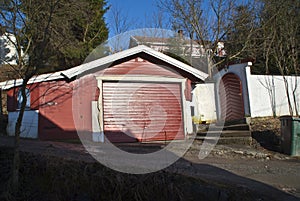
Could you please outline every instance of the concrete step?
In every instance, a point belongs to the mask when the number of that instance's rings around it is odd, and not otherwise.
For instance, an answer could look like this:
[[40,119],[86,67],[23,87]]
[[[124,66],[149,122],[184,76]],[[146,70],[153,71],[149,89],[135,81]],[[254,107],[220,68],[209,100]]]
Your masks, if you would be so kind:
[[228,130],[218,131],[214,131],[208,130],[210,131],[203,132],[199,132],[198,131],[197,136],[201,137],[199,136],[218,136],[220,135],[222,137],[251,137],[251,132],[248,130]]
[[252,137],[222,137],[218,138],[214,137],[198,136],[196,136],[195,139],[198,140],[204,141],[205,140],[207,142],[215,143],[216,140],[217,142],[217,144],[233,144],[246,145],[250,145],[252,142]]
[[233,125],[227,125],[223,126],[217,125],[211,125],[206,128],[210,130],[208,131],[216,131],[229,130],[236,131],[236,130],[240,131],[244,130],[242,131],[248,131],[250,130],[250,126],[247,124],[237,124]]
[[197,132],[195,139],[198,140],[203,140],[215,142],[217,140],[218,142],[216,143],[221,144],[235,144],[250,145],[252,141],[251,132],[250,130],[220,130],[222,131],[214,130],[216,131],[212,130],[207,131]]
[[220,125],[224,125],[226,126],[231,125],[246,124],[247,124],[247,119],[245,118],[241,119],[226,121],[219,121],[215,124]]

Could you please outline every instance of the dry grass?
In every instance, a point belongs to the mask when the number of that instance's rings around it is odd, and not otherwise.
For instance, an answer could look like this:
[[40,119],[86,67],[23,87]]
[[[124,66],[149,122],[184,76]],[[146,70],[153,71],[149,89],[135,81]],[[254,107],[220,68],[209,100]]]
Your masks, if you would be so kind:
[[250,127],[251,125],[252,136],[254,140],[253,146],[257,148],[262,148],[267,149],[273,151],[280,152],[280,122],[279,118],[267,117],[260,117],[258,118],[253,118],[252,117]]
[[256,118],[252,118],[251,121],[251,127],[252,131],[257,132],[267,131],[271,131],[275,134],[279,136],[280,134],[280,122],[279,118],[269,117],[260,117]]
[[[172,174],[163,170],[155,173],[140,175],[133,175],[116,172],[105,167],[98,163],[88,163],[51,156],[29,153],[21,153],[20,188],[19,187],[18,197],[13,197],[9,189],[1,189],[0,194],[0,200],[49,201],[91,201],[95,200],[136,201],[159,201],[200,200],[236,200],[240,200],[244,198],[247,200],[252,200],[258,196],[246,190],[237,189],[232,186],[221,184],[215,184],[199,179],[193,178],[178,174]],[[3,187],[4,182],[3,179],[0,183]]]

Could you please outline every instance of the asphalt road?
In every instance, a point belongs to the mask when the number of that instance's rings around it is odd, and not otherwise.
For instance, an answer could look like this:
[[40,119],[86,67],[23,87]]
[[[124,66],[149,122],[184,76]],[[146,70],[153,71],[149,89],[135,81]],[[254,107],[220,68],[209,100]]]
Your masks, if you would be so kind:
[[[165,171],[173,172],[203,179],[211,182],[220,183],[238,188],[247,188],[266,196],[273,200],[300,200],[300,159],[296,157],[291,157],[277,153],[271,152],[267,150],[259,150],[246,146],[217,145],[207,157],[201,160],[199,159],[198,155],[201,144],[195,142],[186,154],[170,166],[166,167]],[[99,144],[92,144],[89,146],[93,147],[94,153],[90,153],[79,143],[72,143],[29,140],[21,140],[20,148],[22,151],[59,156],[74,160],[82,160],[88,162],[95,162],[93,154],[99,156],[99,154],[105,157],[108,153],[112,153],[112,150],[99,149]],[[144,145],[136,144],[123,144],[118,146],[120,149],[141,154],[155,152],[164,148],[165,144],[148,144]],[[0,139],[0,146],[13,146],[12,138],[2,136]],[[118,160],[124,160],[123,156],[117,154]],[[183,147],[178,146],[178,150]],[[138,163],[132,163],[134,166]],[[144,164],[147,164],[147,159]]]

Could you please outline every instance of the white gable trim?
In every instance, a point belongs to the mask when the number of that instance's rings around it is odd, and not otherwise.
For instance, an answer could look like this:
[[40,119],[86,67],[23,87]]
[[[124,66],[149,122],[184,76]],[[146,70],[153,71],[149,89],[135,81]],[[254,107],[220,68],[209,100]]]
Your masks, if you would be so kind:
[[[36,76],[30,79],[28,83],[29,84],[46,81],[48,81],[67,78],[70,79],[81,74],[85,72],[101,66],[108,65],[113,62],[133,55],[144,52],[145,53],[156,58],[166,62],[176,67],[193,75],[203,81],[209,76],[207,74],[192,67],[171,57],[143,45],[140,45],[114,54],[80,65],[63,71],[59,71],[54,73],[50,73]],[[10,88],[22,85],[23,79],[18,79],[16,80],[11,80],[3,82],[0,82],[0,88],[4,90],[10,89]]]
[[[28,84],[38,83],[41,82],[54,80],[66,78],[60,74],[63,71],[57,71],[59,72],[44,74],[32,77],[28,82]],[[0,88],[3,90],[7,90],[14,87],[21,86],[23,82],[23,79],[17,79],[15,80],[10,80],[2,82],[0,82]]]
[[139,45],[130,49],[110,55],[106,57],[86,63],[81,65],[64,71],[63,74],[70,79],[71,78],[75,76],[79,75],[84,72],[100,66],[109,64],[113,62],[142,52],[166,62],[178,68],[187,72],[204,81],[208,76],[209,75],[192,67],[171,57],[159,52],[152,49],[148,47],[143,45]]

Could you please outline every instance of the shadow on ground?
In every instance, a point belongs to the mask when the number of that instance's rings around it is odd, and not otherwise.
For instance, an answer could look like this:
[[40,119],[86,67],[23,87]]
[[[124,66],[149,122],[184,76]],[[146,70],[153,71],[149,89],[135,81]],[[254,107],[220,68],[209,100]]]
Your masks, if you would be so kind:
[[[42,200],[46,201],[59,200],[87,201],[96,200],[171,200],[201,200],[224,201],[228,200],[232,201],[239,200],[274,200],[298,200],[297,198],[268,185],[232,173],[220,168],[207,164],[197,164],[181,159],[166,169],[153,173],[137,175],[131,174],[127,174],[114,171],[102,165],[96,161],[87,153],[84,150],[80,144],[67,144],[59,142],[45,142],[29,140],[21,140],[21,161],[20,178],[21,184],[15,200]],[[8,165],[5,169],[1,165],[0,196],[1,200],[7,200],[11,194],[11,189],[6,187],[10,177],[6,176],[10,174]],[[0,146],[0,163],[11,164],[12,155],[8,144],[1,138]],[[147,147],[137,147],[140,149],[147,149]]]
[[256,142],[257,143],[262,147],[268,150],[276,152],[281,152],[280,141],[280,136],[277,135],[274,131],[270,130],[267,130],[263,131],[252,131],[252,137]]

